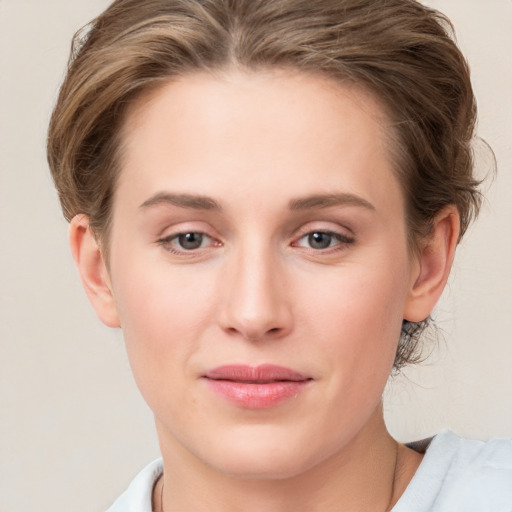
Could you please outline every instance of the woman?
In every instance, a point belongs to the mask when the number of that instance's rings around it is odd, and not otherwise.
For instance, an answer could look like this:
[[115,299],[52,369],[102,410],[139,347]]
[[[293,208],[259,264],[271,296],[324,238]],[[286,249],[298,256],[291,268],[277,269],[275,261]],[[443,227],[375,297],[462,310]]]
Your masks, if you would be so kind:
[[509,441],[471,442],[446,431],[416,449],[399,444],[387,433],[380,399],[390,373],[416,358],[418,337],[446,283],[457,244],[480,205],[477,182],[472,175],[471,143],[475,121],[475,106],[466,63],[448,33],[447,19],[413,1],[303,0],[117,0],[94,22],[85,36],[77,39],[74,55],[50,124],[48,151],[50,165],[70,229],[70,243],[87,295],[103,323],[122,328],[134,377],[155,418],[162,458],[146,468],[109,511],[350,510],[509,510],[512,505],[512,445]]

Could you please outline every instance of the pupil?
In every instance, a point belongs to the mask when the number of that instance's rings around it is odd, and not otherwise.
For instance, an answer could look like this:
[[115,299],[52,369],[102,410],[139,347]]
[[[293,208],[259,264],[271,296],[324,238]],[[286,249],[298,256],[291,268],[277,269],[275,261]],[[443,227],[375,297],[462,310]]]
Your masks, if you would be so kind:
[[191,250],[199,248],[201,246],[203,239],[203,235],[199,233],[188,233],[179,235],[178,240],[180,245],[185,249]]
[[332,235],[325,233],[311,233],[308,237],[310,246],[315,249],[324,249],[329,247],[332,239]]

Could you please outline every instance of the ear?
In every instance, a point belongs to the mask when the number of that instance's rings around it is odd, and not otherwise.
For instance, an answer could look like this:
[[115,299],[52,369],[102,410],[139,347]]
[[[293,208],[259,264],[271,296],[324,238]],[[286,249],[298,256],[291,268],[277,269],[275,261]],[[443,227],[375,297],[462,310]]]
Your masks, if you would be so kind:
[[460,219],[457,209],[451,205],[444,208],[435,218],[431,232],[421,246],[411,277],[411,284],[404,312],[404,319],[413,322],[419,322],[424,320],[429,316],[440,297],[448,279],[455,253],[455,249],[458,242],[460,230]]
[[89,225],[89,218],[84,215],[77,215],[71,220],[69,231],[69,241],[73,257],[81,278],[83,286],[91,304],[102,322],[110,327],[120,327],[120,323],[108,272],[101,249]]

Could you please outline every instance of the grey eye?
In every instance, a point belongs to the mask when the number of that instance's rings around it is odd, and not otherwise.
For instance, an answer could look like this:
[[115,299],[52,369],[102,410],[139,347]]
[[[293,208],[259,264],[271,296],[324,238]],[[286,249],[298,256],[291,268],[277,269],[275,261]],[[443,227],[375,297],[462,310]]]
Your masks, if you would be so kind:
[[325,249],[331,246],[334,237],[332,234],[323,232],[314,232],[307,235],[307,240],[310,247],[314,249]]
[[192,250],[200,248],[202,246],[203,242],[204,235],[201,233],[193,232],[181,234],[177,236],[177,242],[179,246],[183,249],[188,250]]

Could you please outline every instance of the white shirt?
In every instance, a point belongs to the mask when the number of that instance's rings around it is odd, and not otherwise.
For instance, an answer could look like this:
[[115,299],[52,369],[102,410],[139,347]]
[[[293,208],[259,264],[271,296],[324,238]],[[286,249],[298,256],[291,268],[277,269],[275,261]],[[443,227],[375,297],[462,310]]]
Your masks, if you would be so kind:
[[[391,512],[512,512],[512,440],[504,439],[495,439],[485,442],[464,439],[449,431],[443,431],[430,440],[410,444],[419,451],[426,450],[423,460],[404,493]],[[164,469],[160,459],[151,463],[138,474],[128,488],[106,512],[152,512],[151,503],[152,488]]]
[[512,440],[504,439],[495,439],[485,442],[464,439],[449,431],[443,431],[432,439],[426,450],[423,460],[401,498],[391,512],[512,512]]

